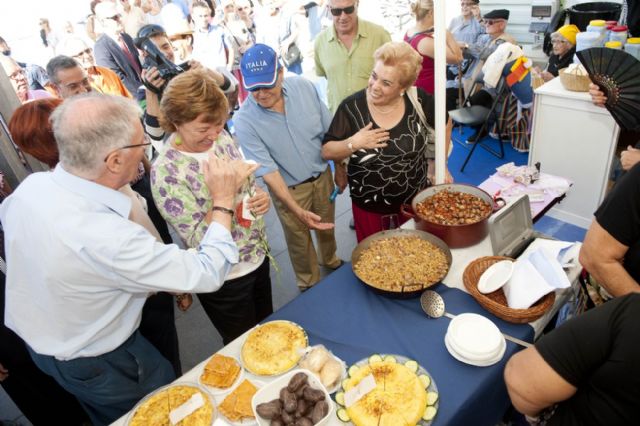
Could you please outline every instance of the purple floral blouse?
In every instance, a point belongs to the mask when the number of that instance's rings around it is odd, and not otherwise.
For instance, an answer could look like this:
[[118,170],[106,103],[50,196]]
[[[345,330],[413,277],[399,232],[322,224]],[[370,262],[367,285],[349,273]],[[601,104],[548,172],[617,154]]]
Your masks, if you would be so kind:
[[[152,194],[157,207],[164,218],[177,232],[185,245],[190,248],[197,248],[209,226],[204,219],[214,202],[204,181],[200,161],[167,145],[166,149],[162,152],[152,165],[151,174]],[[255,194],[255,180],[252,175],[236,196],[236,213],[232,221],[231,234],[238,247],[241,262],[257,263],[263,259],[268,250],[264,220],[261,218],[254,220],[246,227],[237,223],[238,207],[246,194]],[[212,150],[219,159],[238,160],[242,158],[238,145],[224,130],[213,145]]]

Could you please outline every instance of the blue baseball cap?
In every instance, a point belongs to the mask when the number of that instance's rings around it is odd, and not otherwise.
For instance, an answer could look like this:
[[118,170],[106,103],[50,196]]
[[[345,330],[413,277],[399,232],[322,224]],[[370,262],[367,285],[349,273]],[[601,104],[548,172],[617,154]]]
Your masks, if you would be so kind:
[[248,91],[264,88],[271,88],[275,86],[277,80],[278,72],[281,66],[279,62],[277,53],[270,47],[264,44],[256,44],[245,52],[241,59],[240,67],[244,86]]

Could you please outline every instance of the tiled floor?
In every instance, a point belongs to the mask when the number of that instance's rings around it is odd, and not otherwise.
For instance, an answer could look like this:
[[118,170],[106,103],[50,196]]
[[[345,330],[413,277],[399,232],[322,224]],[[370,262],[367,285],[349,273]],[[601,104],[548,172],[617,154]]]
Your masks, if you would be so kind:
[[[195,297],[194,304],[186,313],[178,313],[176,319],[180,342],[183,371],[187,371],[211,354],[222,347],[221,338],[203,311]],[[278,309],[299,294],[286,247],[280,223],[273,209],[265,217],[269,242],[280,271],[271,270],[274,305],[274,309]],[[336,199],[336,236],[338,247],[338,256],[345,260],[350,260],[352,250],[356,245],[355,232],[350,229],[348,225],[351,218],[351,204],[349,196],[347,192]],[[536,230],[553,236],[571,241],[582,241],[585,230],[550,218],[544,218],[535,225]],[[492,172],[493,164],[483,161],[483,153],[477,156],[474,152],[474,158],[467,170],[465,176],[454,174],[455,180],[478,184]],[[16,420],[18,425],[30,425],[0,387],[0,419]],[[462,155],[461,146],[455,146],[452,161],[460,162],[456,157]]]

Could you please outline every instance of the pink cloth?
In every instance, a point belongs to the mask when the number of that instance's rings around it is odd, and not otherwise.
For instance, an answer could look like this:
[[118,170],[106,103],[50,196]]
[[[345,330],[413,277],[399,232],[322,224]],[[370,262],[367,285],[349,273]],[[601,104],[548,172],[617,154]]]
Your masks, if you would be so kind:
[[53,97],[50,93],[44,90],[40,90],[38,89],[36,90],[29,90],[27,96],[27,101],[34,101],[32,100],[51,98]]
[[[421,54],[423,59],[422,64],[422,68],[414,85],[422,89],[429,94],[434,94],[434,59],[430,57]],[[432,38],[434,36],[430,33],[426,34],[422,33],[418,33],[411,37],[405,34],[404,41],[410,44],[415,50],[419,52],[418,47],[419,42],[427,37]]]
[[[399,206],[396,214],[383,214],[370,212],[358,207],[355,203],[352,203],[352,210],[357,240],[358,243],[369,236],[385,229],[389,229],[390,222],[395,221],[395,228],[398,228],[410,218],[402,216]],[[386,217],[393,215],[393,219]]]

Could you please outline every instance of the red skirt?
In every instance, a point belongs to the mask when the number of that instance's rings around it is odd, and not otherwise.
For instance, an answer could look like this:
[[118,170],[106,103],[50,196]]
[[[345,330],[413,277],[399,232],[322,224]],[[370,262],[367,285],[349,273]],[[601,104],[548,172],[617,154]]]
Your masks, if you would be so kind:
[[408,218],[403,216],[400,211],[400,207],[398,207],[397,213],[389,214],[383,214],[366,211],[352,202],[352,210],[357,240],[359,242],[371,235],[383,230],[397,228],[408,220]]

